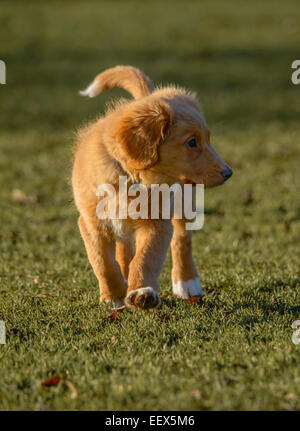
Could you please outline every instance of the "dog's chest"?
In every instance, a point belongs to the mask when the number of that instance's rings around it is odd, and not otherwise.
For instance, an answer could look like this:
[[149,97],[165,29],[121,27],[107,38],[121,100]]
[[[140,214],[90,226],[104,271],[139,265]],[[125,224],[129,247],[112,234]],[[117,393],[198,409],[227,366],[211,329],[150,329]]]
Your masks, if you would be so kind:
[[115,236],[117,240],[125,240],[129,238],[131,234],[131,233],[126,222],[126,220],[118,219],[111,219],[110,222]]

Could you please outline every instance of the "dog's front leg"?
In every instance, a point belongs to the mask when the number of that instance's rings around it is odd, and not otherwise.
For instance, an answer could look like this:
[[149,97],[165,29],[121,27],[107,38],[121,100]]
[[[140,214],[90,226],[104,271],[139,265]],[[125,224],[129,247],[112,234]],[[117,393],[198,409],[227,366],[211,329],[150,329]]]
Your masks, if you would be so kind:
[[114,238],[109,236],[107,232],[102,232],[100,227],[95,220],[86,220],[80,215],[78,222],[81,234],[84,241],[90,263],[99,282],[100,294],[100,303],[107,302],[111,302],[118,306],[123,305],[127,287],[123,277],[118,263],[115,258],[115,242]]
[[173,293],[177,296],[183,299],[187,299],[193,296],[201,296],[203,295],[201,283],[192,257],[192,231],[185,229],[186,220],[182,219],[173,219],[172,222],[174,228],[173,235],[171,242],[171,249],[173,266],[172,271],[172,283]]
[[122,274],[125,280],[128,281],[129,269],[129,267],[130,263],[134,256],[135,252],[134,248],[131,242],[132,241],[126,240],[128,241],[117,241],[116,244],[116,259],[119,264]]
[[141,220],[136,227],[136,253],[129,266],[129,274],[127,295],[125,299],[126,306],[144,309],[154,308],[160,305],[160,299],[158,294],[159,288],[158,278],[160,274],[166,255],[167,250],[170,243],[172,232],[172,225],[170,220]]

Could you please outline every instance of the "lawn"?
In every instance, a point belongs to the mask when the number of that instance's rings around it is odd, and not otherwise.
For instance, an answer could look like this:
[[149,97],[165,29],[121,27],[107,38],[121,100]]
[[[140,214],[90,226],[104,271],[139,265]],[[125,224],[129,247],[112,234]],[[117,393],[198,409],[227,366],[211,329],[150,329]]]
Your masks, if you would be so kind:
[[[7,85],[0,85],[1,108],[0,123],[0,224],[0,319],[7,323],[7,343],[0,346],[0,410],[168,410],[287,410],[300,410],[300,346],[292,343],[292,322],[300,317],[299,236],[300,88],[291,83],[291,62],[299,57],[300,29],[300,9],[298,0],[250,1],[219,0],[187,1],[63,1],[1,0],[0,25],[0,56],[7,64]],[[77,213],[72,201],[70,178],[72,145],[78,127],[103,112],[108,99],[126,95],[122,90],[111,90],[90,101],[77,95],[97,73],[116,64],[130,64],[141,68],[157,83],[173,82],[197,91],[211,130],[213,146],[233,168],[234,174],[225,186],[205,192],[205,227],[194,234],[194,254],[205,293],[202,304],[191,305],[174,298],[171,291],[171,259],[169,253],[161,275],[162,307],[159,311],[125,311],[113,319],[105,319],[109,310],[98,305],[99,293],[77,226]],[[64,381],[46,388],[41,382],[54,376],[65,378],[74,385],[73,392]]]

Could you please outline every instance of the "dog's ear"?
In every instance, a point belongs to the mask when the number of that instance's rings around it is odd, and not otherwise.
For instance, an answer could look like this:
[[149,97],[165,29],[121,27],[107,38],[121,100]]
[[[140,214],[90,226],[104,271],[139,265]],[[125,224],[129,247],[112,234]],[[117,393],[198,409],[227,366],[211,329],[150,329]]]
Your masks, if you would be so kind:
[[125,111],[118,122],[116,130],[116,137],[118,148],[121,154],[122,159],[126,161],[126,165],[131,169],[136,169],[141,170],[149,168],[157,162],[158,158],[158,147],[166,135],[171,122],[171,112],[169,106],[165,103],[160,101],[151,103],[141,103],[135,104]]

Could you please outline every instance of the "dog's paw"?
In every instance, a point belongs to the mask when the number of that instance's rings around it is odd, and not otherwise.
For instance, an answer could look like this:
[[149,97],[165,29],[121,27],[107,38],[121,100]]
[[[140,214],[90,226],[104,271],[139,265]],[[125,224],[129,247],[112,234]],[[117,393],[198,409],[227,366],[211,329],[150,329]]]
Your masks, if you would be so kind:
[[203,292],[200,280],[197,276],[196,278],[191,280],[185,281],[181,281],[179,280],[176,284],[173,280],[172,283],[172,289],[174,294],[178,297],[183,299],[187,299],[194,296],[203,296]]
[[159,296],[155,290],[151,287],[145,287],[134,290],[130,291],[125,299],[125,304],[129,307],[145,309],[155,308],[160,306],[161,302]]
[[100,304],[103,303],[106,305],[108,305],[110,307],[120,307],[124,305],[125,303],[124,304],[124,299],[120,298],[116,300],[107,300],[109,299],[102,301],[104,302],[100,302]]

